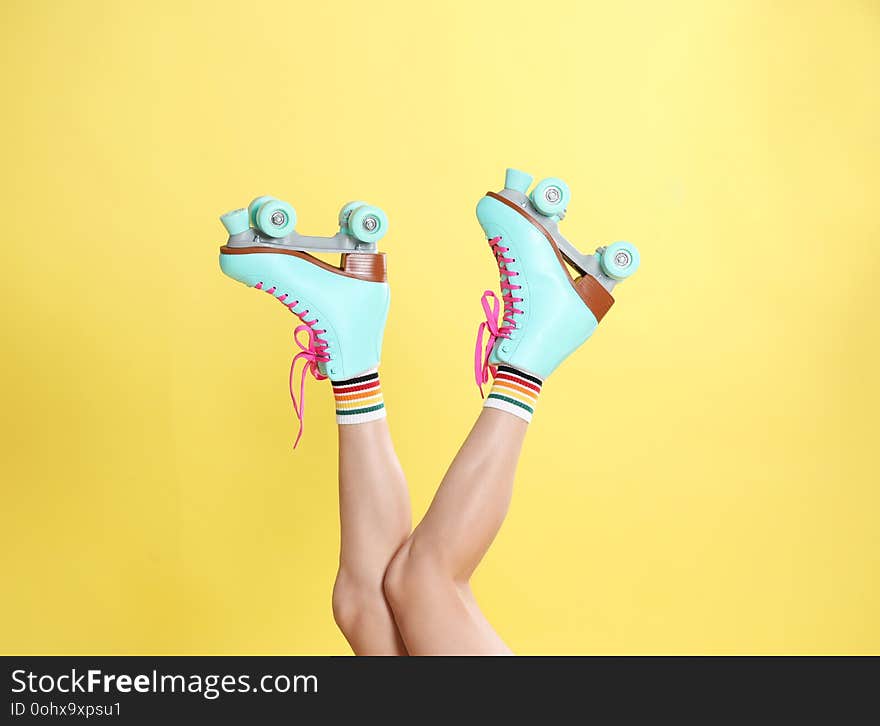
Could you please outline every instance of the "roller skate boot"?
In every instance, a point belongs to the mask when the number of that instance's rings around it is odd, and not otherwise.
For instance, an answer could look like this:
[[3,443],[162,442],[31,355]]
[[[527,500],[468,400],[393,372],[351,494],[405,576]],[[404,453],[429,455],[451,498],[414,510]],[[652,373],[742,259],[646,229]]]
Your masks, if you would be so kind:
[[[375,369],[379,363],[382,341],[390,300],[385,254],[378,251],[377,242],[387,233],[388,219],[382,209],[360,202],[349,202],[339,212],[339,230],[332,238],[301,235],[295,230],[296,213],[291,204],[263,195],[253,200],[248,208],[231,211],[220,218],[230,237],[220,249],[220,267],[225,274],[244,284],[272,295],[298,318],[293,337],[299,348],[291,363],[289,382],[290,394],[299,425],[295,448],[303,432],[304,389],[307,372],[320,381],[329,377],[333,383],[349,381]],[[314,256],[312,252],[342,254],[339,266],[332,265]],[[297,363],[302,363],[299,379],[295,384]]]
[[[498,366],[513,369],[524,377],[515,384],[527,388],[532,379],[538,386],[570,354],[588,339],[614,302],[611,292],[617,284],[634,273],[639,268],[639,254],[635,246],[627,242],[617,242],[585,255],[559,233],[558,225],[565,215],[570,196],[568,186],[560,179],[548,178],[541,181],[527,194],[533,178],[524,172],[507,169],[504,189],[497,193],[489,191],[477,206],[476,213],[498,265],[503,306],[493,291],[485,291],[481,301],[487,319],[479,325],[475,353],[475,378],[480,391],[491,373],[495,378]],[[573,276],[568,265],[578,273]]]

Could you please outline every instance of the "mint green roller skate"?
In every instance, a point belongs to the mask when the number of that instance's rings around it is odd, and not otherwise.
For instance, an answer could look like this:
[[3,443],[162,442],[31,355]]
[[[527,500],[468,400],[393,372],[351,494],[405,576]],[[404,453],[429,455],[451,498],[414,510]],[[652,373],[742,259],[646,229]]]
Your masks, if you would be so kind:
[[[617,283],[632,275],[639,267],[639,254],[635,246],[627,242],[617,242],[588,255],[581,254],[558,230],[558,223],[564,216],[571,195],[566,184],[557,178],[543,179],[526,195],[533,177],[513,169],[507,169],[504,189],[500,193],[489,192],[477,205],[477,215],[498,264],[503,304],[503,312],[493,291],[485,291],[481,301],[487,319],[479,326],[475,355],[475,378],[480,389],[497,366],[504,365],[544,379],[570,354],[588,339],[614,302],[611,293]],[[578,272],[580,276],[572,277],[566,262]]]
[[[221,220],[230,237],[220,249],[220,267],[225,274],[242,283],[271,294],[300,319],[293,338],[301,350],[292,359],[289,381],[291,398],[299,422],[298,443],[303,431],[304,387],[307,371],[318,380],[344,381],[377,367],[390,300],[385,254],[378,252],[377,243],[387,233],[388,219],[382,209],[359,202],[347,203],[339,213],[339,230],[332,238],[305,236],[295,232],[296,212],[290,204],[264,195],[253,200],[247,209],[237,209],[222,216]],[[309,252],[341,253],[341,261],[338,267],[320,260]],[[295,395],[294,384],[296,363],[304,361],[299,383],[299,396]]]

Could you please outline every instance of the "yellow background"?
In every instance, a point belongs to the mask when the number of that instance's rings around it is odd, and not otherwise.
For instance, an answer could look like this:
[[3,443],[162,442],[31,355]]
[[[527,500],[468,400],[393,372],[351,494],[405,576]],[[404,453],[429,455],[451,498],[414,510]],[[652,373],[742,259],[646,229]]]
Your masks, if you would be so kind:
[[217,215],[268,192],[295,204],[302,233],[333,234],[340,204],[361,197],[386,209],[393,227],[384,241],[394,294],[381,367],[390,421],[419,517],[481,404],[471,377],[480,293],[498,278],[472,209],[485,190],[501,188],[506,165],[566,179],[574,193],[563,231],[584,249],[623,237],[638,244],[643,263],[596,334],[546,385],[524,453],[510,517],[474,582],[481,604],[513,649],[523,653],[879,652],[878,438],[878,263],[880,259],[880,6],[875,2],[288,2],[17,2],[3,4],[2,83],[2,490],[0,650],[9,653],[347,653],[329,610],[338,541],[333,410],[328,386],[309,381],[305,440],[292,454],[295,422],[286,390],[292,326],[282,307],[220,275],[216,255],[224,237]]

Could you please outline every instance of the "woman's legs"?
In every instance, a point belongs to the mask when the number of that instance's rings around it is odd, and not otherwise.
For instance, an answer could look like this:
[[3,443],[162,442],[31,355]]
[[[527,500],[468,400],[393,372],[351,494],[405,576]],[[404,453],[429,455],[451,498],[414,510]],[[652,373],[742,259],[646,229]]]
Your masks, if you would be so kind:
[[339,425],[339,482],[341,537],[340,562],[333,594],[333,613],[336,621],[354,651],[357,655],[406,655],[405,649],[390,609],[383,593],[383,578],[389,562],[411,531],[411,510],[406,482],[393,447],[386,418],[363,423]]
[[508,509],[518,460],[528,423],[521,418],[493,408],[484,408],[445,476],[425,517],[391,562],[385,577],[385,590],[398,627],[409,654],[507,654],[509,650],[481,613],[467,583],[500,528]]
[[[506,515],[523,440],[544,380],[591,335],[614,301],[610,290],[637,270],[640,258],[635,247],[624,241],[600,248],[591,257],[577,252],[559,233],[558,222],[564,216],[570,196],[566,183],[552,176],[539,182],[526,197],[533,178],[520,170],[507,169],[503,191],[489,193],[477,204],[477,215],[498,269],[501,298],[487,290],[480,301],[486,317],[478,328],[474,357],[475,382],[482,388],[491,373],[495,379],[480,416],[444,478],[428,513],[389,565],[384,588],[406,647],[411,654],[451,653],[486,654],[510,652],[481,614],[468,587],[469,578],[489,547]],[[564,260],[569,259],[576,268],[574,276]]]

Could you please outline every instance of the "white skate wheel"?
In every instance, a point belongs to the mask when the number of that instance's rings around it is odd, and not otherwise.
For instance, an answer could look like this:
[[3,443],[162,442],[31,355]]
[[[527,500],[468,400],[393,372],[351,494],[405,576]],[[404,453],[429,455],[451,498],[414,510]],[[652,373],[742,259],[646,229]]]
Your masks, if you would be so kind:
[[569,188],[563,180],[551,176],[540,181],[531,192],[531,201],[535,208],[542,214],[549,217],[556,216],[561,216],[567,207],[571,196]]
[[340,229],[347,228],[349,219],[353,211],[360,207],[365,205],[365,202],[361,201],[352,201],[345,204],[340,210],[338,218]]
[[386,234],[388,226],[387,216],[380,208],[369,205],[362,205],[353,211],[348,220],[348,225],[353,236],[360,241],[366,243],[376,243]]
[[256,227],[262,232],[268,236],[275,238],[283,237],[293,231],[296,221],[296,213],[291,204],[279,200],[271,199],[260,206],[256,214]]
[[629,242],[621,241],[610,245],[602,252],[600,263],[603,272],[614,280],[624,280],[636,272],[640,264],[640,257],[637,248]]
[[247,208],[249,220],[251,226],[256,226],[256,216],[262,204],[275,198],[268,195],[263,195],[257,197],[251,201]]

